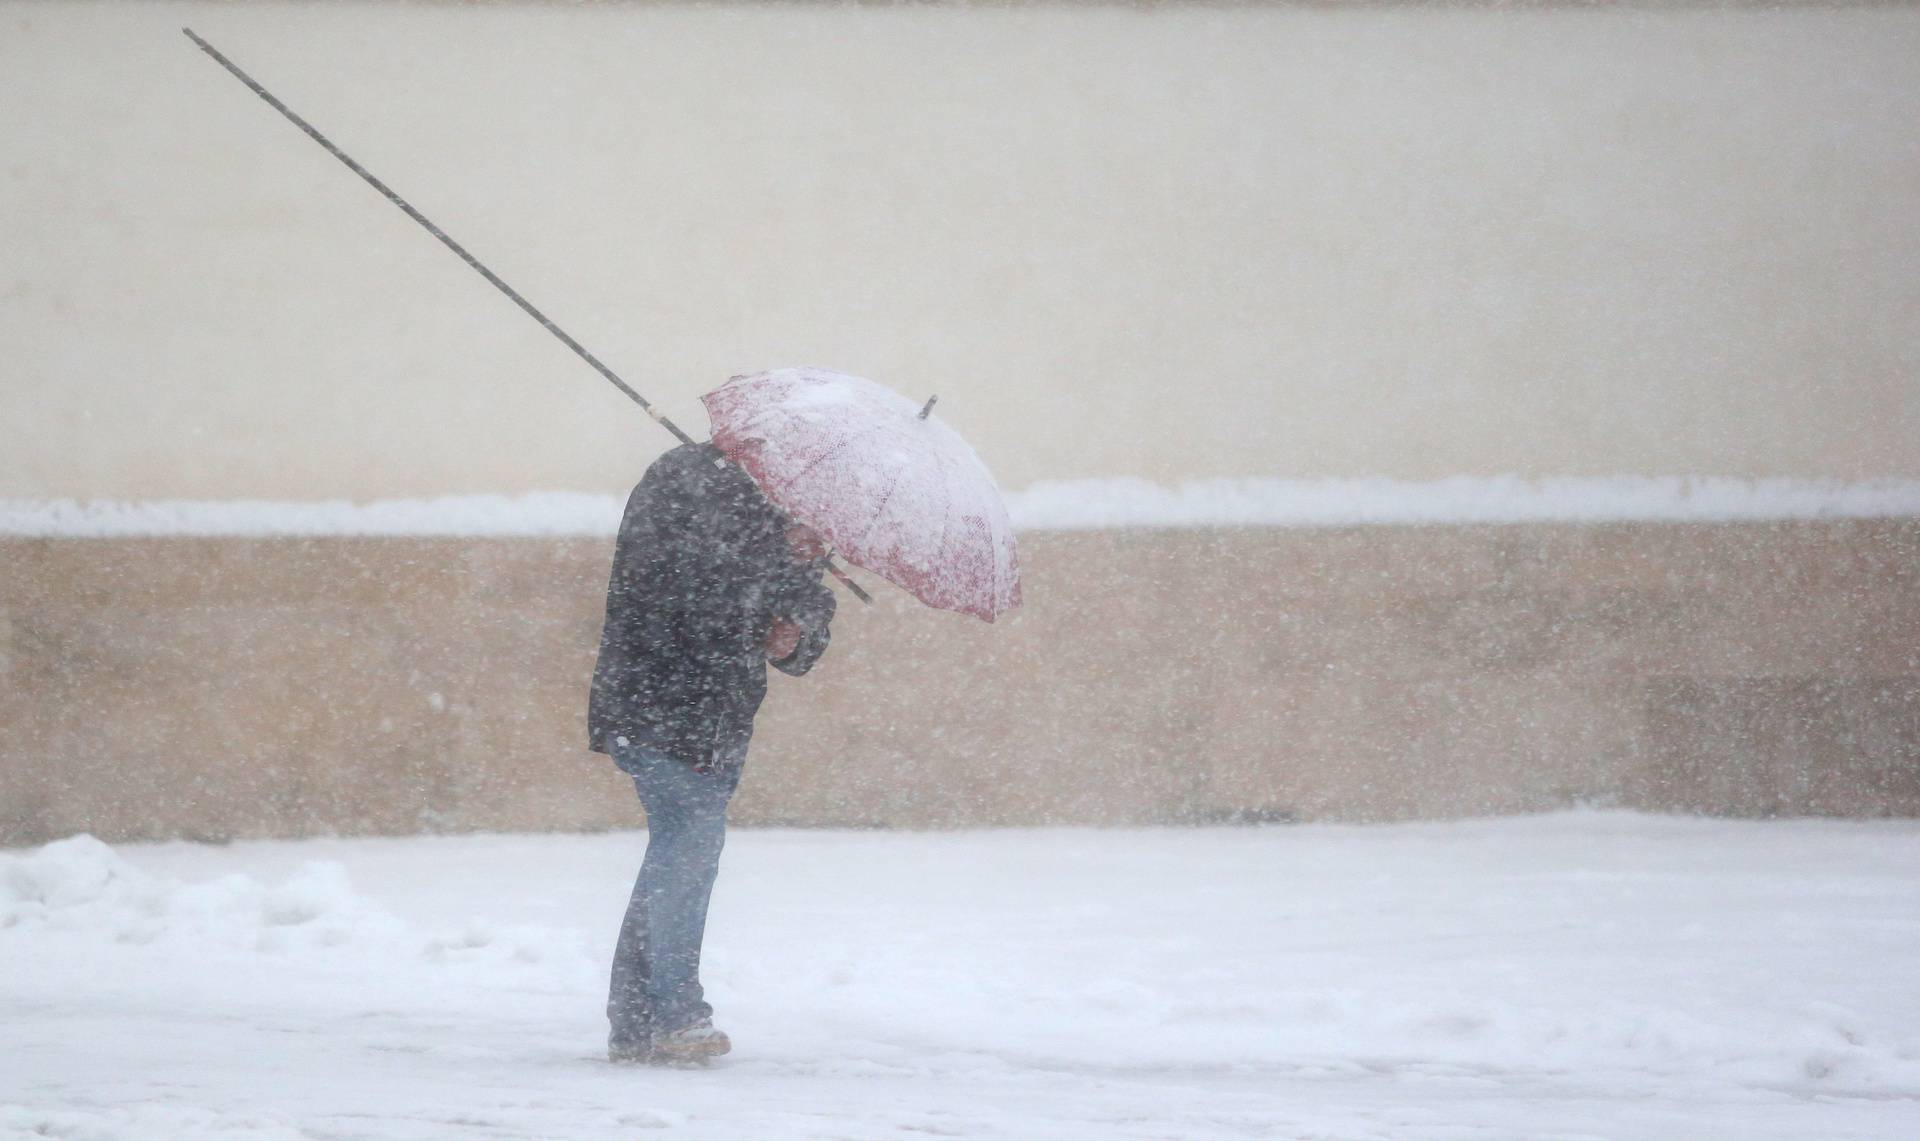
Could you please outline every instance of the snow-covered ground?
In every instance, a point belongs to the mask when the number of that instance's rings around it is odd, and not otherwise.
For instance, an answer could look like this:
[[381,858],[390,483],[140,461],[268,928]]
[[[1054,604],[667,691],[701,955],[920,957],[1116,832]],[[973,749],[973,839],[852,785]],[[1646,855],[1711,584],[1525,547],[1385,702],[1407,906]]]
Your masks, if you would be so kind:
[[106,846],[85,838],[0,855],[0,1137],[604,1138],[1498,1138],[1920,1138],[1920,822],[1732,823],[1580,812],[1525,819],[1393,826],[917,834],[735,831],[709,930],[708,987],[737,1052],[706,1071],[623,1069],[600,1060],[602,970],[644,834]]

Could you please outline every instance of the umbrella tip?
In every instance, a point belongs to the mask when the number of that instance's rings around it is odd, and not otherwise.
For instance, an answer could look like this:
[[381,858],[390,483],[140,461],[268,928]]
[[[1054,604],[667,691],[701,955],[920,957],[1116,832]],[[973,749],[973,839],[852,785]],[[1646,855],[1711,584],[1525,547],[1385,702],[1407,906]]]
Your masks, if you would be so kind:
[[938,399],[937,395],[930,396],[926,403],[918,414],[918,419],[922,420],[926,420]]

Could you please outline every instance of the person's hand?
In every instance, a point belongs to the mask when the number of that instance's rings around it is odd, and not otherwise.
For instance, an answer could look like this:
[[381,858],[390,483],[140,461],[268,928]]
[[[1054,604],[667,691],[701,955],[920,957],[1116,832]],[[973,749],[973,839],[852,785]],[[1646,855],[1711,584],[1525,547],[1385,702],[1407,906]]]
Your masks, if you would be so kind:
[[803,524],[795,523],[786,527],[785,536],[790,550],[795,558],[802,562],[811,562],[822,557],[827,553],[829,546],[824,536]]
[[801,627],[793,621],[783,618],[776,618],[764,642],[766,656],[769,660],[778,661],[788,658],[796,652],[802,632]]

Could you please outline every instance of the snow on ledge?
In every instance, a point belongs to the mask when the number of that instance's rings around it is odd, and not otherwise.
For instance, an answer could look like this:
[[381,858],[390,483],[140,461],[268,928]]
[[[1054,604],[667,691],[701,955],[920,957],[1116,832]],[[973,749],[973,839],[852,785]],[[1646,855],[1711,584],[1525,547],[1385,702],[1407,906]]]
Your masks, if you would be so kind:
[[1039,482],[1009,499],[1015,523],[1022,530],[1228,526],[1334,527],[1359,525],[1554,522],[1713,521],[1920,516],[1920,480],[1884,480],[1853,483],[1791,479],[1620,476],[1529,479],[1516,476],[1462,477],[1425,481],[1382,479],[1225,479],[1190,481],[1171,488],[1136,479]]
[[[1007,496],[1013,522],[1022,531],[1239,526],[1283,527],[1540,522],[1658,522],[1920,517],[1920,480],[1834,481],[1716,477],[1578,477],[1538,479],[1506,476],[1413,481],[1382,479],[1229,479],[1192,481],[1170,487],[1135,478],[1045,481]],[[478,495],[374,501],[148,501],[0,500],[0,535],[51,537],[176,536],[606,536],[615,533],[624,496],[551,492],[516,496]]]
[[58,537],[190,536],[521,536],[612,535],[617,529],[624,505],[624,496],[577,493],[536,493],[518,496],[474,495],[352,503],[348,501],[170,500],[140,502],[53,500],[0,500],[0,534]]

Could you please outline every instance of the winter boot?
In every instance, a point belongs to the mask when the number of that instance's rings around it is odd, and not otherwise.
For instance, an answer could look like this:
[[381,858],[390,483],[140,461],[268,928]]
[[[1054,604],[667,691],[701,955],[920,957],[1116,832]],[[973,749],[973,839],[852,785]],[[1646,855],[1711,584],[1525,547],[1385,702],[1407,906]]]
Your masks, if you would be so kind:
[[713,1026],[711,1019],[703,1018],[677,1030],[656,1035],[650,1044],[653,1060],[670,1064],[702,1061],[728,1053],[731,1048],[730,1040],[726,1034]]

